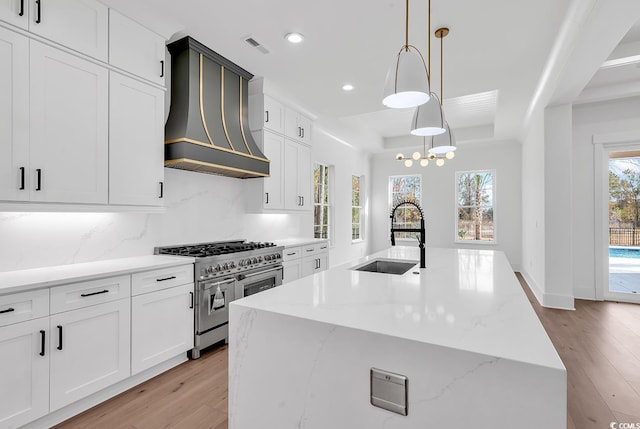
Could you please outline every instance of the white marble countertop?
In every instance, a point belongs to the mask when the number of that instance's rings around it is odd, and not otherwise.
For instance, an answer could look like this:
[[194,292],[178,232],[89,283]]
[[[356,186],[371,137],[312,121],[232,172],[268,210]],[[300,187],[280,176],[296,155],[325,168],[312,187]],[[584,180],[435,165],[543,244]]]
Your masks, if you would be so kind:
[[147,256],[133,257],[74,264],[4,272],[0,272],[0,294],[12,293],[72,283],[106,277],[188,264],[194,262],[195,258],[163,255],[149,255]]
[[[419,248],[396,246],[350,263],[315,274],[231,303],[232,306],[240,306],[388,335],[408,340],[421,342],[554,368],[564,369],[562,362],[519,284],[504,253],[500,251],[484,250],[428,248],[426,269],[418,269]],[[350,269],[376,257],[416,261],[416,266],[402,275],[361,272]]]
[[325,243],[329,241],[327,239],[305,238],[293,237],[284,239],[272,241],[279,246],[291,247],[307,245],[312,244]]

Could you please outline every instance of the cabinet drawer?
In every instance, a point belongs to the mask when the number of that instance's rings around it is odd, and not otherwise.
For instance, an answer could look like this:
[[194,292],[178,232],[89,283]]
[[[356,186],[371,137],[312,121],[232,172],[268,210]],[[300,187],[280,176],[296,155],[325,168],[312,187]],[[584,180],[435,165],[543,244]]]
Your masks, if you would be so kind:
[[310,245],[302,246],[301,256],[304,257],[314,255],[325,252],[328,252],[328,243],[324,242],[326,243],[318,243]]
[[165,289],[175,286],[194,282],[194,270],[193,263],[181,266],[168,268],[132,274],[132,294],[133,296],[154,291]]
[[49,315],[49,289],[38,290],[11,294],[0,296],[0,326],[4,326]]
[[108,278],[51,288],[51,313],[54,314],[107,302],[118,300],[124,298],[130,297],[131,287],[131,281],[130,276],[121,276]]
[[291,260],[299,259],[301,256],[301,247],[288,247],[283,250],[283,262],[285,262]]

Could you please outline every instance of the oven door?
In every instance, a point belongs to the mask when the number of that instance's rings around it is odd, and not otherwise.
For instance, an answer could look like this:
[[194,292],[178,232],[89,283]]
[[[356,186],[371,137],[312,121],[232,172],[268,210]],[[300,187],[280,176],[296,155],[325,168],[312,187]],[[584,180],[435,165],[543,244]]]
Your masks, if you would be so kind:
[[283,267],[280,265],[268,267],[270,269],[262,269],[247,273],[238,274],[238,280],[236,286],[236,298],[245,297],[281,285],[282,281]]
[[228,323],[228,304],[235,299],[235,286],[236,280],[234,276],[229,278],[219,279],[209,281],[199,282],[198,287],[198,301],[196,307],[196,332],[200,334],[217,327]]

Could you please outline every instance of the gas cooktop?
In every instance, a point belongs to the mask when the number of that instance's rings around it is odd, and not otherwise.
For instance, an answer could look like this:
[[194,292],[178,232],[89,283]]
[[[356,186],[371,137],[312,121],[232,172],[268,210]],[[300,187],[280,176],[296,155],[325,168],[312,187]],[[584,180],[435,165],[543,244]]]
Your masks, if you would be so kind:
[[203,243],[176,246],[160,247],[156,248],[156,254],[162,254],[182,256],[187,256],[199,258],[251,251],[265,248],[276,247],[276,244],[269,242],[247,242],[243,240],[230,241]]

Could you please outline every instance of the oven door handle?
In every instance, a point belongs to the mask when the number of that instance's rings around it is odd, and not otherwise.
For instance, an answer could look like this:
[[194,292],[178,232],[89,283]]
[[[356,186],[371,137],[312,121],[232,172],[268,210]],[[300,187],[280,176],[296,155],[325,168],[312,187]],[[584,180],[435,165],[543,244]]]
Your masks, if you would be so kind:
[[224,280],[210,283],[204,283],[203,288],[204,289],[210,289],[214,287],[223,285],[235,282],[236,281],[235,277],[231,277]]
[[260,276],[273,272],[278,271],[282,269],[282,265],[279,265],[275,267],[268,270],[266,270],[250,274],[244,275],[246,274],[239,274],[238,277],[239,280],[243,280],[247,278],[255,277],[256,276]]

